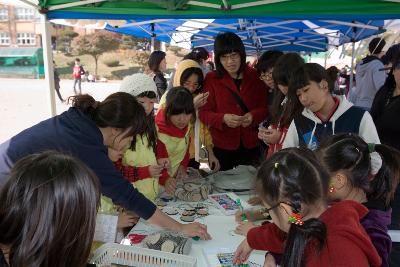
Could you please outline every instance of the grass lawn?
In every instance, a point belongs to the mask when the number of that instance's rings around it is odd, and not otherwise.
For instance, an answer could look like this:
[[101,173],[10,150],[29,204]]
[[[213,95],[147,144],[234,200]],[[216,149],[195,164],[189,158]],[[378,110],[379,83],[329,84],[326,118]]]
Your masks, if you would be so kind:
[[[119,80],[126,76],[139,72],[142,72],[145,66],[133,62],[132,58],[134,58],[140,53],[145,53],[127,50],[120,50],[106,53],[100,56],[98,60],[98,65],[97,78],[105,77],[109,80]],[[90,73],[94,74],[95,68],[95,62],[93,57],[89,55],[73,56],[67,56],[61,53],[54,53],[54,59],[56,63],[57,69],[62,79],[72,79],[72,66],[76,57],[79,57],[84,69]],[[182,59],[181,55],[190,51],[180,50],[177,56],[173,51],[167,51],[167,73],[174,69],[176,63]],[[109,67],[102,62],[110,59],[119,60],[119,65],[115,67]]]

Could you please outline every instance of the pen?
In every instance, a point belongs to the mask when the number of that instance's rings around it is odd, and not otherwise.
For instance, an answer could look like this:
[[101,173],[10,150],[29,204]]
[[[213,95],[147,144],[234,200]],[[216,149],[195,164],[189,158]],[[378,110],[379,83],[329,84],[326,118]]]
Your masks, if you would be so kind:
[[244,221],[248,221],[247,216],[245,215],[243,207],[239,198],[237,200],[236,198],[236,203],[239,208],[240,211],[242,211],[241,220]]

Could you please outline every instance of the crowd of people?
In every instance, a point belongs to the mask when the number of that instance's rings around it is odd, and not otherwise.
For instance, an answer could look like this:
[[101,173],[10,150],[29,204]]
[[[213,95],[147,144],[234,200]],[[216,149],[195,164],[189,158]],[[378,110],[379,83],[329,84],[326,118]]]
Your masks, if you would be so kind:
[[155,225],[192,237],[197,236],[204,240],[211,239],[206,225],[198,223],[181,224],[159,210],[153,202],[161,192],[174,196],[178,180],[186,175],[188,167],[200,168],[199,153],[204,149],[212,172],[228,170],[240,165],[251,165],[259,168],[255,183],[257,197],[251,201],[263,206],[260,218],[269,217],[260,227],[251,222],[257,216],[247,215],[250,221],[240,221],[242,211],[235,215],[238,220],[237,232],[247,237],[235,251],[235,263],[245,262],[254,248],[267,251],[264,266],[399,266],[400,247],[390,240],[388,229],[400,229],[400,194],[398,188],[400,176],[399,125],[394,118],[400,106],[400,55],[393,48],[382,63],[384,40],[380,38],[373,39],[369,46],[370,55],[357,66],[356,89],[347,93],[353,96],[351,102],[336,82],[341,73],[334,69],[328,70],[316,63],[305,63],[300,54],[269,50],[259,57],[254,69],[246,63],[246,50],[240,37],[231,32],[222,32],[215,38],[213,63],[204,48],[195,48],[178,64],[169,86],[164,76],[166,65],[166,53],[154,50],[148,63],[151,74],[137,73],[124,78],[118,91],[99,102],[89,95],[81,94],[80,81],[83,70],[78,60],[74,67],[76,95],[70,98],[72,105],[67,111],[23,131],[0,145],[0,233],[0,266],[86,266],[93,238],[97,210],[118,212],[118,231],[131,228],[140,217]]

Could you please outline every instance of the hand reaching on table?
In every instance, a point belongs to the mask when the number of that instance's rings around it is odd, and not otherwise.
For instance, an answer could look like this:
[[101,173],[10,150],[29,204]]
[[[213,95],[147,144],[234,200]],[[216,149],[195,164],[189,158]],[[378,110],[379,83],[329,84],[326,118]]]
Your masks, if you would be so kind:
[[193,237],[197,236],[201,238],[199,239],[206,240],[210,240],[211,238],[210,234],[207,231],[207,226],[203,224],[196,222],[192,223],[186,224],[182,224],[182,228],[181,232],[183,232],[186,236]]
[[238,247],[235,252],[234,257],[233,263],[236,264],[241,264],[247,261],[250,255],[250,254],[253,250],[249,245],[247,241],[247,239],[244,239]]
[[255,227],[258,227],[255,224],[249,221],[242,221],[244,222],[240,222],[238,226],[236,228],[234,232],[241,235],[246,236],[249,230]]

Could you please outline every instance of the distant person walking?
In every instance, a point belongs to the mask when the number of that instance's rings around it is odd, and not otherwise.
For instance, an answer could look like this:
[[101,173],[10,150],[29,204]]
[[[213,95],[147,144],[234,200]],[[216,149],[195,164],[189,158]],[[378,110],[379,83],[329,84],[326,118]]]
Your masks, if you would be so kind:
[[[75,95],[81,94],[82,93],[81,88],[81,78],[85,73],[84,69],[83,68],[80,63],[80,59],[78,58],[75,59],[75,64],[73,68],[73,73],[74,83],[73,88]],[[76,86],[78,83],[78,87],[79,91],[76,90]]]
[[373,39],[369,44],[369,50],[370,54],[361,61],[356,67],[356,77],[357,85],[355,93],[354,105],[362,108],[368,111],[370,110],[376,93],[383,85],[385,81],[386,77],[386,73],[382,70],[384,66],[381,59],[384,54],[383,49],[386,43],[383,39],[378,37]]
[[55,62],[53,59],[54,76],[54,83],[55,89],[59,99],[60,99],[61,103],[62,102],[66,101],[62,98],[60,91],[60,80],[58,71],[57,71]]

